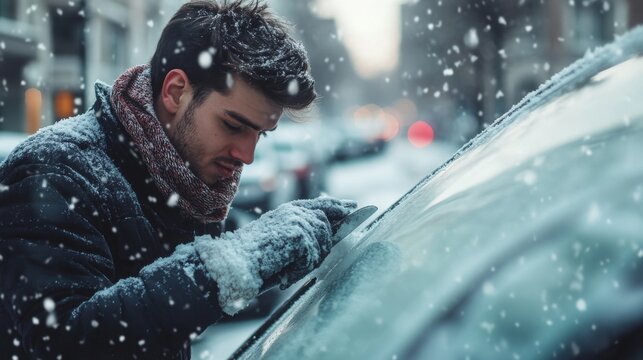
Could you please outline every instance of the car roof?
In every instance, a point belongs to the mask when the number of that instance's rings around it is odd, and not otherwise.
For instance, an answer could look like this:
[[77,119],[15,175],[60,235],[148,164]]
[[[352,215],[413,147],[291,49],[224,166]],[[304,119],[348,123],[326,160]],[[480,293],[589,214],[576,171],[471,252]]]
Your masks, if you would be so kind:
[[545,356],[604,355],[611,343],[620,341],[620,351],[637,350],[635,333],[643,321],[639,306],[643,298],[633,279],[643,257],[641,205],[643,169],[638,158],[643,151],[643,104],[633,96],[643,93],[643,28],[639,28],[572,65],[524,99],[479,136],[464,146],[453,158],[423,180],[367,227],[340,243],[315,275],[316,281],[276,316],[239,351],[234,357],[253,358],[419,358],[511,357],[538,358]]

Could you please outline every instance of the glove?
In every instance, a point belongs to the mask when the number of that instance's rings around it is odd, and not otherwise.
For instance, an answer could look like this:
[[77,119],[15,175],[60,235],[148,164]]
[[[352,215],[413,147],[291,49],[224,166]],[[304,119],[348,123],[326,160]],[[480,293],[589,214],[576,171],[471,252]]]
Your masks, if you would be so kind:
[[283,289],[291,285],[319,266],[332,247],[331,239],[332,235],[331,224],[340,220],[356,208],[357,202],[327,197],[321,197],[314,199],[292,201],[266,213],[258,219],[235,231],[225,233],[216,239],[206,236],[195,238],[195,247],[210,275],[218,284],[218,302],[225,313],[232,315],[245,307],[259,292],[264,282],[279,279]]

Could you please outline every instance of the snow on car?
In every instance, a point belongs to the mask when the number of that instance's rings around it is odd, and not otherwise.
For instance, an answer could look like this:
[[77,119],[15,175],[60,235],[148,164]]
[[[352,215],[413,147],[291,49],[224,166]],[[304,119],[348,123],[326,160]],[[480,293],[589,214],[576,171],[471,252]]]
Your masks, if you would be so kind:
[[375,220],[340,243],[318,271],[232,356],[241,359],[363,359],[572,358],[640,358],[643,354],[639,341],[643,333],[643,294],[640,275],[643,262],[643,131],[643,28],[638,28],[565,69],[523,100],[411,190]]

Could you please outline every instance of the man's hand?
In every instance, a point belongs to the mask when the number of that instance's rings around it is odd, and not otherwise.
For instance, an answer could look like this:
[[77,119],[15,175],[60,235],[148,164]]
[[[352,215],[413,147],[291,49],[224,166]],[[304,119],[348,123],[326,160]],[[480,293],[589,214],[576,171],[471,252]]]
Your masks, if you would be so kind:
[[332,234],[331,225],[346,216],[356,208],[357,202],[326,197],[321,197],[310,200],[298,200],[284,204],[266,214],[233,233],[225,233],[220,238],[200,237],[196,239],[195,246],[201,258],[219,287],[219,304],[226,313],[233,314],[241,309],[258,294],[265,281],[279,279],[283,288],[288,287],[317,267],[329,253],[332,246]]

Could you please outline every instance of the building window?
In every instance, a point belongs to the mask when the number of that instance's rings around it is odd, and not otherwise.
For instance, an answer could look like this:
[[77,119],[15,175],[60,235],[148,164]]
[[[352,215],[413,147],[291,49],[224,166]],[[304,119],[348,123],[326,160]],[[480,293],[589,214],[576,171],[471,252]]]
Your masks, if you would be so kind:
[[85,40],[83,31],[84,25],[84,18],[73,12],[65,12],[61,15],[57,14],[56,9],[51,9],[50,13],[51,17],[53,41],[53,53],[56,55],[84,55],[84,46]]
[[106,56],[104,58],[105,62],[113,65],[116,67],[127,67],[127,55],[126,51],[127,47],[127,29],[120,24],[112,22],[107,22],[104,41],[104,45],[102,49]]
[[16,2],[14,1],[6,1],[2,0],[1,2],[0,0],[0,18],[3,18],[16,19]]

